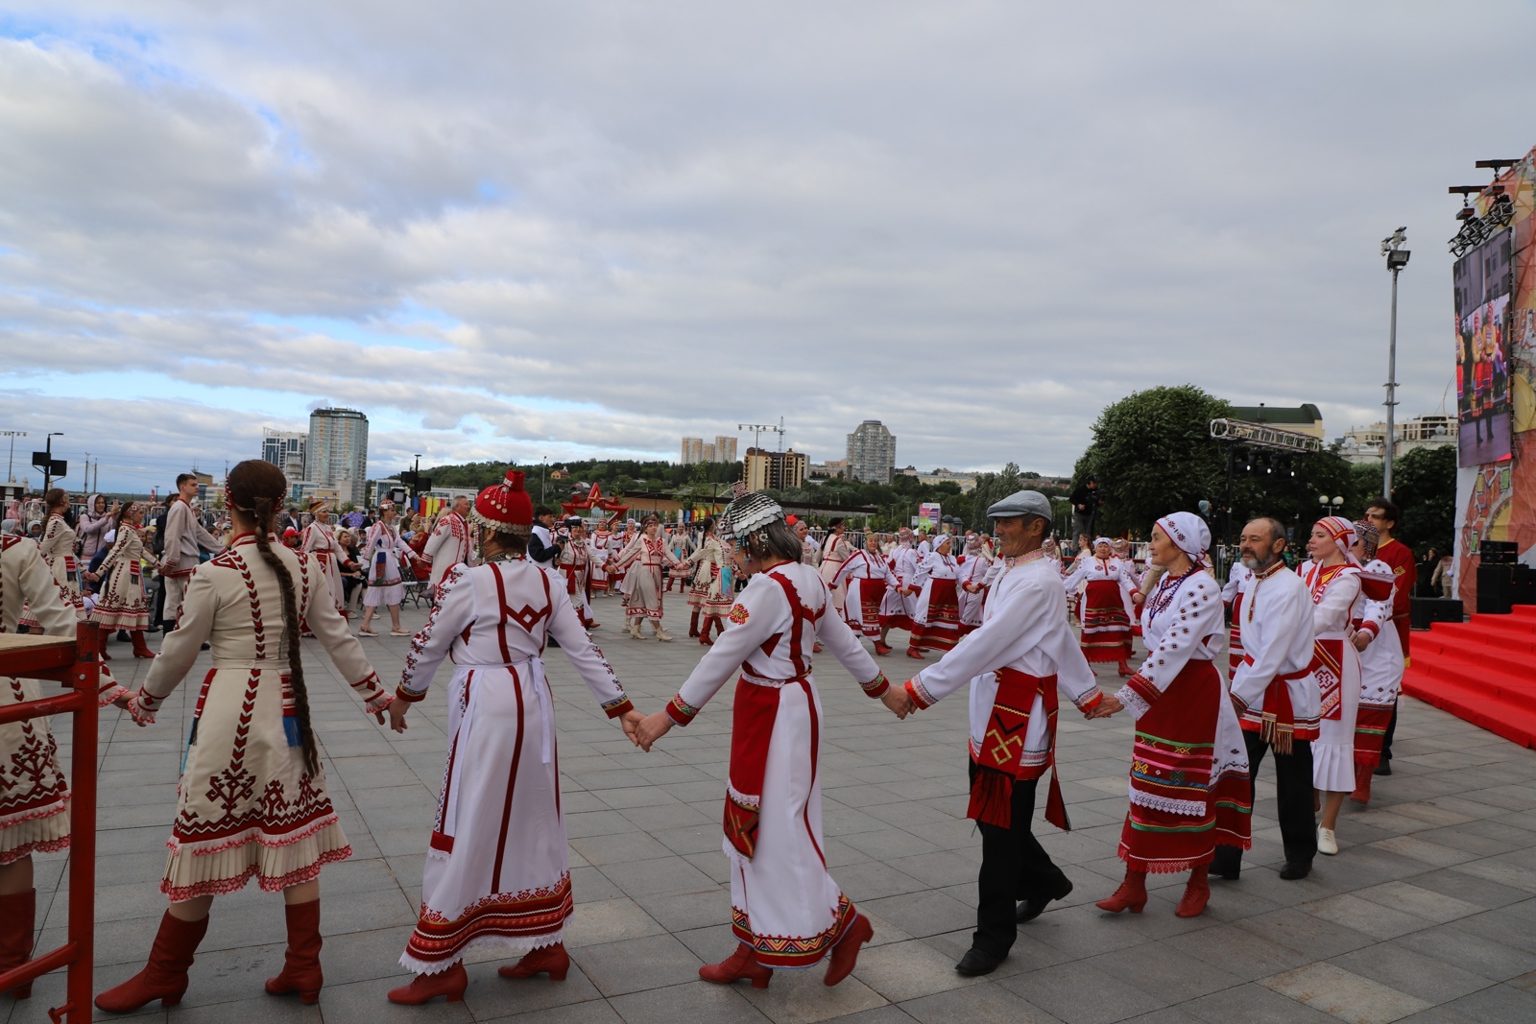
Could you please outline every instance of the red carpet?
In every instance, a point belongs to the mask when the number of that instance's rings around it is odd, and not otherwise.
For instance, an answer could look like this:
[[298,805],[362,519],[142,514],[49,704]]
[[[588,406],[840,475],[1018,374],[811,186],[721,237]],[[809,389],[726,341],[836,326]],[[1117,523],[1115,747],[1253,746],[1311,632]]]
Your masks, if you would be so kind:
[[1411,641],[1411,662],[1404,679],[1404,692],[1526,747],[1536,747],[1536,606],[1516,606],[1510,615],[1474,614],[1468,623],[1434,623],[1428,632],[1414,631]]

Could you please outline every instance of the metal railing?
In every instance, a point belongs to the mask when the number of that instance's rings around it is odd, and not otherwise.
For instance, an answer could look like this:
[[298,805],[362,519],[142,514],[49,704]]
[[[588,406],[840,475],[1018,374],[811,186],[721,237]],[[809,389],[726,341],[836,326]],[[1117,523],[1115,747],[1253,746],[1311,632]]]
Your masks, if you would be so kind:
[[72,689],[68,694],[0,707],[0,725],[70,712],[74,715],[69,775],[71,840],[68,882],[69,905],[66,943],[0,974],[0,993],[62,967],[68,967],[65,1005],[47,1011],[54,1024],[89,1024],[92,1018],[97,786],[98,707],[100,634],[95,623],[79,623],[75,641],[55,637],[5,635],[0,641],[0,676],[59,681]]

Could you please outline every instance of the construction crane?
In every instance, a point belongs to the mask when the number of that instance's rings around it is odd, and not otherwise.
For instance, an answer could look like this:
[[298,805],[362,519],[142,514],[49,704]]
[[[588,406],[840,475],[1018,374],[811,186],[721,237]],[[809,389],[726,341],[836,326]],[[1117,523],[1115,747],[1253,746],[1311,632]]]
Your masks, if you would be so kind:
[[753,447],[760,449],[760,438],[762,433],[776,433],[778,437],[777,450],[782,453],[785,430],[783,424],[783,419],[781,416],[778,425],[748,424],[738,424],[738,430],[754,432],[754,442]]

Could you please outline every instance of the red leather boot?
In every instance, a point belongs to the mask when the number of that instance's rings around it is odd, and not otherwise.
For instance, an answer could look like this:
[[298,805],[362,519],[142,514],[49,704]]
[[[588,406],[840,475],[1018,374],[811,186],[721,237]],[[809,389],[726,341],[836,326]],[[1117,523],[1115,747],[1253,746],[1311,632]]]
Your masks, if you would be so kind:
[[144,631],[135,629],[130,635],[132,642],[133,657],[143,659],[152,659],[157,655],[150,650],[145,639]]
[[104,1011],[120,1013],[131,1012],[158,998],[165,1007],[178,1005],[188,985],[188,970],[193,963],[196,949],[207,931],[209,920],[206,916],[198,921],[183,921],[166,911],[161,922],[146,965],[140,972],[125,982],[98,995],[94,1004]]
[[1200,916],[1205,908],[1210,897],[1210,890],[1208,878],[1208,865],[1201,865],[1192,869],[1185,891],[1175,911],[1176,917],[1189,918]]
[[842,937],[833,948],[824,981],[825,986],[835,986],[847,977],[855,967],[861,946],[869,941],[873,936],[873,929],[867,918],[855,911],[856,917]]
[[1352,801],[1362,805],[1367,805],[1370,801],[1374,767],[1357,760],[1355,764],[1355,788],[1350,797]]
[[[33,948],[35,919],[35,888],[23,892],[0,895],[0,972],[20,966],[29,958]],[[31,993],[31,982],[10,989],[11,996],[17,1000],[28,998]]]
[[498,968],[498,976],[516,979],[528,978],[546,972],[553,981],[562,981],[566,979],[571,959],[561,942],[554,945],[533,950],[526,954],[516,965],[506,965]]
[[419,974],[410,984],[390,990],[387,995],[389,1002],[405,1005],[423,1005],[439,995],[445,996],[448,1002],[461,1002],[469,980],[461,961],[445,971],[437,974]]
[[323,977],[319,955],[322,945],[320,930],[320,900],[285,906],[288,941],[283,972],[265,982],[265,991],[273,996],[298,992],[304,1004],[315,1004],[323,984]]
[[699,967],[699,976],[707,981],[717,984],[729,984],[741,978],[749,979],[753,988],[767,989],[772,976],[772,970],[757,963],[752,948],[744,943],[738,943],[738,947],[731,957],[719,963]]
[[1113,895],[1095,903],[1099,908],[1108,912],[1117,913],[1128,909],[1133,913],[1141,913],[1148,899],[1145,885],[1146,873],[1128,868],[1125,879]]

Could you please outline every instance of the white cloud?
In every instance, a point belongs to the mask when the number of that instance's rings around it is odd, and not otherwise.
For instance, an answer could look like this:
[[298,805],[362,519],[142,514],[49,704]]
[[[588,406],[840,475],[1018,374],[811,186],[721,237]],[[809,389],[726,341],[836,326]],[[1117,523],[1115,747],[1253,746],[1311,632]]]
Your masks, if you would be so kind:
[[[14,382],[0,402],[14,426],[46,432],[69,420],[68,442],[134,459],[147,421],[155,457],[212,464],[254,454],[261,425],[302,424],[301,410],[323,400],[365,409],[375,419],[373,468],[427,449],[435,460],[643,451],[674,455],[679,434],[735,433],[736,422],[786,420],[790,442],[819,458],[840,456],[845,432],[875,416],[897,433],[903,463],[1070,469],[1101,406],[1138,387],[1190,381],[1240,402],[1319,403],[1333,433],[1379,413],[1388,291],[1375,240],[1405,222],[1416,254],[1403,280],[1399,371],[1405,415],[1435,410],[1452,372],[1443,337],[1449,304],[1450,183],[1479,180],[1473,159],[1524,153],[1519,118],[1489,117],[1489,81],[1456,63],[1451,42],[1476,23],[1506,27],[1477,35],[1484,66],[1500,68],[1499,96],[1528,95],[1536,76],[1520,50],[1534,19],[1526,5],[1102,5],[1094,10],[1000,3],[725,6],[694,3],[517,5],[281,2],[244,9],[169,0],[16,4],[0,33],[0,346]],[[132,370],[123,394],[101,394],[97,374]]]

